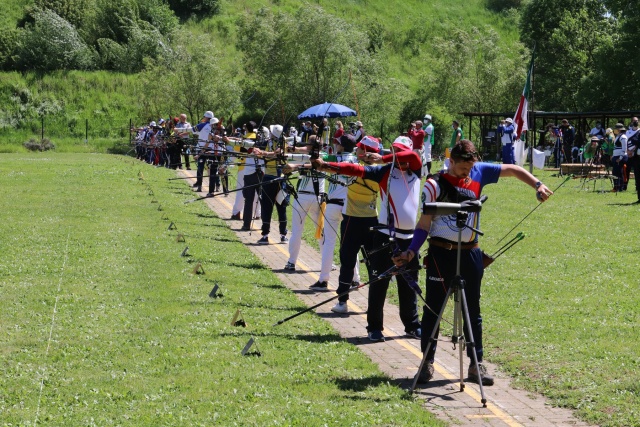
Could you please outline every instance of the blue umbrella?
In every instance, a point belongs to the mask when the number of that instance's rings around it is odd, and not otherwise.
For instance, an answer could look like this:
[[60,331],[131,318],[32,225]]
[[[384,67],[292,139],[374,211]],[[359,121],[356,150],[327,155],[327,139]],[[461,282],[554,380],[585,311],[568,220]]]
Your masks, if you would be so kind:
[[356,116],[357,112],[343,105],[332,103],[325,102],[325,103],[313,106],[309,108],[297,116],[298,119],[317,118],[321,118],[325,117],[332,118],[339,117]]

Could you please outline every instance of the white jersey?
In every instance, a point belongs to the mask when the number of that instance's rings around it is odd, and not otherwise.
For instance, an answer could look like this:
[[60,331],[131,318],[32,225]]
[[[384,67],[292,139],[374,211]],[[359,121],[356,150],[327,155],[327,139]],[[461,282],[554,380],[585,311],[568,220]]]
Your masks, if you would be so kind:
[[[347,187],[354,182],[356,178],[338,174],[334,174],[330,176],[335,180],[344,183],[344,186],[333,182],[329,183],[327,194],[328,200],[342,200],[343,202],[346,200],[348,191]],[[338,162],[344,162],[358,164],[358,158],[352,153],[341,153],[334,155],[330,155],[325,158],[325,161]]]
[[[388,224],[388,214],[392,215],[394,220],[395,234],[398,238],[407,239],[411,239],[416,225],[421,191],[421,180],[419,175],[410,171],[404,171],[394,166],[390,174],[386,174],[387,179],[383,179],[380,183],[381,206],[378,218],[380,224],[384,225]],[[380,231],[386,234],[390,234],[388,229],[381,229]]]

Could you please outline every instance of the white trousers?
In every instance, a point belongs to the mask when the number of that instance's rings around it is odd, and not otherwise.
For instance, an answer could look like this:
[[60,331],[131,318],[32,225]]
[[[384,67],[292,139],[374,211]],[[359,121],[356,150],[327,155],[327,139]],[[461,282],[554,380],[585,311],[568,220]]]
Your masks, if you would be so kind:
[[[291,198],[290,202],[292,205],[291,234],[289,238],[289,262],[295,264],[299,255],[304,225],[307,214],[312,220],[314,224],[317,224],[320,211],[319,197],[309,194],[299,194],[297,199]],[[322,250],[322,238],[319,242]]]
[[[244,202],[244,197],[241,190],[236,191],[234,204],[232,210],[233,215],[243,212]],[[237,172],[237,179],[236,190],[240,189],[244,186],[244,182],[245,170],[243,169]],[[261,210],[259,201],[258,197],[255,197],[254,208],[252,211],[254,212],[254,216],[259,217],[261,214]]]
[[[321,269],[319,277],[319,281],[328,281],[330,277],[330,272],[332,271],[335,246],[338,240],[338,235],[340,228],[340,224],[343,218],[342,213],[343,206],[333,204],[327,204],[325,211],[325,220],[323,241],[321,247]],[[354,271],[353,281],[360,282],[359,265],[359,254]]]

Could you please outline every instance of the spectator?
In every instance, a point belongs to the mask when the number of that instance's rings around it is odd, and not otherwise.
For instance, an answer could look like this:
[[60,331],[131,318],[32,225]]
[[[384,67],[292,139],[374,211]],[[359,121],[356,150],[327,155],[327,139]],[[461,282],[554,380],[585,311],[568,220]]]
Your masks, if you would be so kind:
[[497,129],[497,134],[501,137],[502,151],[502,163],[507,164],[515,164],[514,147],[513,143],[515,138],[515,128],[513,122],[511,118],[506,118],[501,121]]
[[331,130],[327,118],[323,118],[322,123],[317,134],[318,136],[318,140],[320,141],[322,149],[327,153],[329,148],[329,143],[331,136]]
[[354,126],[355,132],[354,130],[354,134],[356,141],[356,143],[359,143],[366,135],[366,133],[363,127],[363,125],[361,121],[357,121]]
[[431,172],[432,155],[432,151],[434,144],[434,139],[435,133],[431,115],[427,114],[424,117],[424,124],[423,128],[425,132],[425,138],[423,144],[423,149],[422,162],[423,166],[422,171],[422,176],[424,177]]
[[640,161],[638,151],[640,144],[639,138],[640,136],[639,122],[637,117],[632,117],[630,125],[630,129],[626,132],[627,140],[627,153],[629,157],[627,176],[627,182],[628,182],[631,170],[633,169],[635,180],[636,192],[638,196],[638,201],[635,203],[640,203]]
[[343,123],[339,120],[338,119],[335,123],[334,128],[335,126],[335,131],[333,137],[333,154],[336,154],[338,151],[338,147],[340,144],[341,138],[344,134],[344,130]]
[[[567,119],[562,119],[560,128],[562,137],[562,146],[565,157],[566,156],[572,153],[572,149],[574,145],[575,135],[575,128],[571,125]],[[564,158],[567,159],[567,157]]]
[[456,118],[452,122],[452,130],[453,130],[450,143],[445,152],[445,160],[443,170],[447,170],[449,166],[449,161],[451,149],[461,140],[464,138],[464,135],[459,122]]
[[613,131],[610,127],[605,130],[605,135],[602,143],[601,150],[602,154],[601,155],[601,162],[605,167],[608,173],[608,169],[611,164],[611,158],[613,155],[613,147],[614,149],[613,142],[614,138]]
[[613,155],[611,159],[612,169],[612,173],[615,177],[615,181],[613,191],[616,192],[624,191],[627,189],[626,174],[626,170],[628,157],[627,152],[627,142],[626,129],[623,123],[617,123],[613,132],[615,136],[613,144]]
[[589,134],[590,137],[595,136],[599,137],[599,139],[600,139],[604,138],[605,134],[605,130],[602,126],[601,122],[600,121],[596,121],[595,126],[596,127],[592,128]]

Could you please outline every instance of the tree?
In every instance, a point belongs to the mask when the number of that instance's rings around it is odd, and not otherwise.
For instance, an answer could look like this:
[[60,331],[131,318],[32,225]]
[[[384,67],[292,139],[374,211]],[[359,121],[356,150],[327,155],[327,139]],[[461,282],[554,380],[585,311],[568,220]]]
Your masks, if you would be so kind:
[[[243,83],[246,93],[268,94],[267,108],[275,99],[280,99],[281,106],[270,114],[266,119],[281,122],[313,105],[328,101],[339,102],[345,95],[350,73],[359,87],[369,88],[381,71],[375,60],[375,56],[368,51],[369,41],[365,33],[317,7],[303,7],[294,16],[284,13],[273,14],[269,9],[263,9],[253,16],[246,16],[239,24],[238,48],[244,55],[244,65],[247,75]],[[258,102],[265,102],[265,96],[256,96],[249,107],[257,114],[259,110]]]
[[613,28],[611,41],[596,52],[594,63],[594,71],[584,82],[583,89],[580,93],[580,99],[583,104],[595,109],[622,110],[640,108],[640,103],[636,97],[637,87],[637,72],[640,68],[640,58],[634,54],[637,49],[637,41],[640,37],[640,12],[633,2],[618,0],[603,0],[611,14],[610,23]]
[[[220,59],[214,52],[196,50],[191,52],[186,41],[186,35],[178,33],[173,48],[172,54],[161,60],[146,65],[147,69],[143,74],[142,94],[143,108],[146,115],[152,118],[169,113],[186,112],[193,121],[200,118],[204,111],[211,110],[215,112],[223,111],[238,102],[239,90],[233,76],[224,72],[219,65]],[[202,37],[191,46],[203,46],[207,44],[206,39]],[[217,118],[222,115],[217,112]]]
[[606,14],[602,0],[532,0],[524,6],[521,22],[521,41],[529,48],[536,47],[536,86],[535,93],[538,105],[541,109],[556,110],[579,109],[578,100],[578,93],[584,80],[588,78],[595,66],[595,58],[599,49],[609,45],[613,27]]
[[45,9],[33,13],[34,21],[33,25],[29,25],[22,34],[22,39],[18,51],[17,65],[19,69],[46,71],[68,69],[91,69],[95,66],[96,54],[84,42],[78,34],[74,26],[59,16],[53,10]]
[[98,0],[96,15],[96,44],[99,54],[102,68],[126,72],[138,72],[144,68],[145,58],[157,59],[167,52],[168,40],[166,36],[175,28],[177,22],[165,4],[155,0],[146,0],[139,3],[134,0]]

